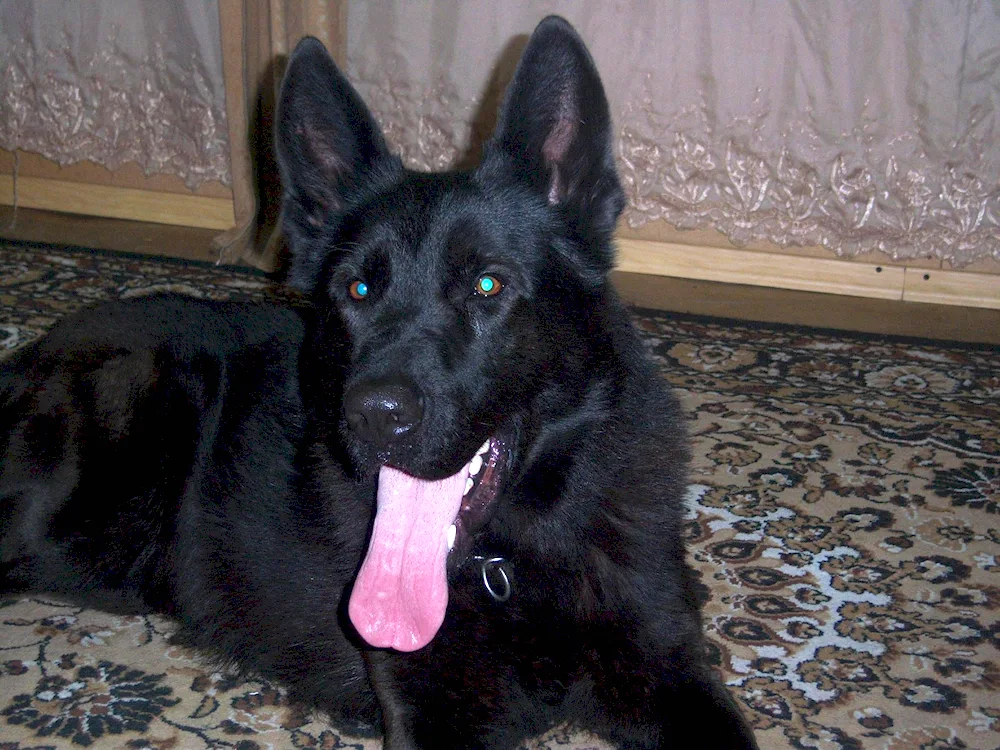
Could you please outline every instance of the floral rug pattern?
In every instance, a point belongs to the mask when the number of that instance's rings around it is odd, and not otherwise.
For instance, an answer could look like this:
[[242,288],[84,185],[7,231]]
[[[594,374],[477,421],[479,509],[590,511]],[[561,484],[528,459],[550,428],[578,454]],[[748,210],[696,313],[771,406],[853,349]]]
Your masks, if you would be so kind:
[[[686,531],[693,561],[710,591],[705,623],[717,666],[757,729],[761,748],[927,750],[1000,749],[1000,351],[991,348],[872,338],[803,329],[762,326],[635,311],[647,346],[689,412],[694,454]],[[163,618],[119,616],[37,597],[0,602],[0,750],[39,748],[379,748],[379,741],[349,738],[288,701],[278,686],[215,672],[193,653],[170,643],[171,624]],[[276,294],[270,281],[252,272],[125,256],[21,246],[0,246],[0,352],[40,337],[59,317],[99,300],[167,289],[214,298]],[[592,750],[605,745],[562,728],[535,742],[530,748]]]

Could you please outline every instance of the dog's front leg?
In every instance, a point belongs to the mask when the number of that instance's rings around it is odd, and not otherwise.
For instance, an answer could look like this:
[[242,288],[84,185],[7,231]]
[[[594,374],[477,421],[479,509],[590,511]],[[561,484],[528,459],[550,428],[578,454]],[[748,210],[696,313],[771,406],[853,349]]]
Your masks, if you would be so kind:
[[[631,720],[611,722],[610,727],[598,732],[622,750],[648,750],[677,747],[680,742],[704,750],[758,750],[752,730],[733,698],[717,678],[707,672],[701,676],[686,674],[680,679],[670,679],[681,675],[668,666],[659,673],[666,678],[648,693],[648,700],[636,695],[625,705],[618,705],[613,715]],[[658,665],[650,664],[650,669],[656,669]],[[621,684],[615,690],[623,689]]]
[[466,654],[436,645],[408,654],[389,651],[366,652],[369,675],[381,704],[385,729],[385,750],[515,750],[529,737],[541,732],[543,720],[512,676],[511,664],[502,665],[495,661],[475,664],[463,658]]
[[420,750],[413,737],[412,722],[413,707],[407,700],[403,688],[396,678],[392,662],[398,655],[384,651],[369,651],[364,654],[370,677],[382,710],[384,731],[383,750]]

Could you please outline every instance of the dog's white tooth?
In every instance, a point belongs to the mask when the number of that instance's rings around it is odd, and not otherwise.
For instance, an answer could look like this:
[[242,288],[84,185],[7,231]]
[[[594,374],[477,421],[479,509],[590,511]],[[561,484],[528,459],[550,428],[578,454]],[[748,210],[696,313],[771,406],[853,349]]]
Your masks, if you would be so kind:
[[476,454],[481,455],[485,454],[488,450],[490,446],[490,441],[488,438],[481,447],[477,450]]
[[456,538],[457,532],[457,528],[455,524],[452,524],[447,531],[447,537],[448,549],[451,550],[454,546]]
[[466,481],[465,489],[463,495],[467,495],[470,492],[474,485],[474,482],[470,476]]
[[476,476],[480,471],[483,465],[483,458],[478,454],[474,456],[469,465],[469,472],[471,476]]

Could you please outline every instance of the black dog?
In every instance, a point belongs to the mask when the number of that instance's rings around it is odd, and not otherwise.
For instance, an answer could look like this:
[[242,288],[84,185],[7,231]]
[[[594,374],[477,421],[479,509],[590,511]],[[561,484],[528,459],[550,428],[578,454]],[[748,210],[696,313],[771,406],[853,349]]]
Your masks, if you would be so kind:
[[563,20],[552,18],[539,25],[524,54],[481,165],[472,172],[413,174],[389,153],[374,119],[316,40],[302,41],[290,59],[278,112],[277,149],[285,187],[284,226],[292,252],[291,282],[313,296],[309,309],[160,297],[108,304],[67,321],[5,363],[0,378],[0,534],[4,590],[47,590],[106,608],[164,612],[178,619],[180,638],[233,665],[282,681],[294,696],[356,731],[385,732],[387,748],[511,748],[562,721],[590,729],[623,748],[753,748],[755,743],[735,704],[707,667],[696,590],[680,535],[687,455],[682,415],[656,374],[609,283],[613,231],[624,201],[613,164],[608,106],[595,67],[583,43]]

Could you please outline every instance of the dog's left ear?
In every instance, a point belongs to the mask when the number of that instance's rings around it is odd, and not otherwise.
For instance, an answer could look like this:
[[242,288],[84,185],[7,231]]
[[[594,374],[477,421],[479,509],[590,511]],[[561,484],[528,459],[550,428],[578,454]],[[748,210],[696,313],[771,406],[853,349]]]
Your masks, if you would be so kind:
[[564,19],[552,15],[542,21],[531,36],[508,90],[490,148],[500,150],[508,157],[518,178],[540,192],[549,203],[563,207],[568,220],[582,238],[592,240],[589,244],[608,257],[596,258],[603,272],[611,269],[610,238],[624,205],[624,197],[615,168],[612,143],[612,126],[608,103],[594,62],[581,38]]

